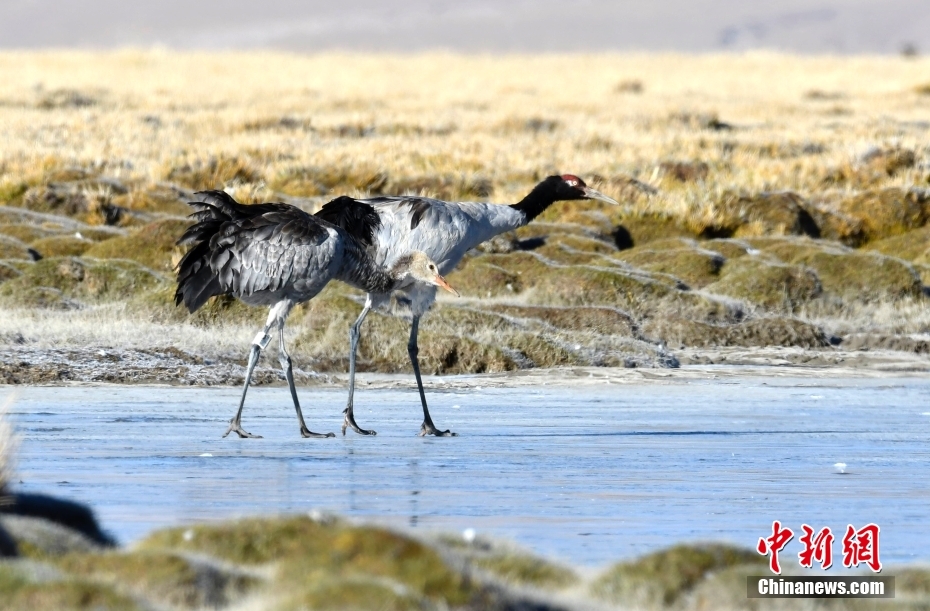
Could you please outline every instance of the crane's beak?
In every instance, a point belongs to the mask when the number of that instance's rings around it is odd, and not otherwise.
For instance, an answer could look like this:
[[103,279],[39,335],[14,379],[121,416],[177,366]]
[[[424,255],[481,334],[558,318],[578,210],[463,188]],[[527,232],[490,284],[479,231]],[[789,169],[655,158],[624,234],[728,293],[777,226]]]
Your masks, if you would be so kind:
[[589,187],[584,187],[583,192],[584,190],[585,197],[589,199],[594,199],[602,201],[615,205],[621,205],[617,201],[594,189]]
[[435,285],[444,289],[455,295],[456,297],[460,297],[459,292],[450,285],[442,276],[437,274],[434,281]]

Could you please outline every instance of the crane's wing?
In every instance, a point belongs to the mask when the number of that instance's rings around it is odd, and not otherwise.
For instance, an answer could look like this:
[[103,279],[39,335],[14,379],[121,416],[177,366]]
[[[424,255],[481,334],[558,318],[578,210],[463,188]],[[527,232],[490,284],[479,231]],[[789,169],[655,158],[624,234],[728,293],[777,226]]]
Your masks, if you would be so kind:
[[341,236],[336,229],[296,208],[282,203],[242,205],[221,190],[197,193],[200,200],[189,203],[198,210],[190,216],[196,221],[179,240],[177,244],[193,244],[178,266],[178,287],[175,295],[177,304],[184,303],[192,313],[214,295],[231,293],[242,297],[262,291],[276,291],[287,288],[299,293],[327,282],[326,271],[340,244]]
[[336,231],[327,227],[323,222],[297,209],[267,212],[239,222],[226,223],[211,241],[209,265],[216,276],[221,288],[238,296],[247,296],[260,291],[275,291],[290,288],[299,293],[314,285],[328,281],[330,264],[338,246],[339,238]]

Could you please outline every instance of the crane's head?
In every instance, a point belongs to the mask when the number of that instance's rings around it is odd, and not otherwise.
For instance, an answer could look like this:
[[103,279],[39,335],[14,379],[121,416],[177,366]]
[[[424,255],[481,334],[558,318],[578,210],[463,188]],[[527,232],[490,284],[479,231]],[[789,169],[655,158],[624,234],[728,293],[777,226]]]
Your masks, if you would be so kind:
[[406,275],[416,281],[442,288],[459,297],[459,294],[445,279],[439,272],[438,265],[422,251],[415,251],[402,260],[402,266],[406,268]]
[[606,195],[592,188],[587,186],[583,180],[576,176],[571,174],[567,174],[559,176],[552,176],[548,178],[543,182],[551,182],[555,189],[557,201],[579,200],[586,199],[594,199],[606,202],[615,205],[619,205],[618,202]]

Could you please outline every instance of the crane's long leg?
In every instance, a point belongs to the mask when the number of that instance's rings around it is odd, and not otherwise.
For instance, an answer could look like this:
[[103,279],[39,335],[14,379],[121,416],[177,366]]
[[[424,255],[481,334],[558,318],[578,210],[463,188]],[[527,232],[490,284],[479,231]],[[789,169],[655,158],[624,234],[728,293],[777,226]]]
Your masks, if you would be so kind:
[[279,361],[284,372],[294,404],[299,422],[301,435],[305,438],[322,438],[335,437],[334,433],[328,433],[324,434],[311,432],[306,425],[302,413],[299,403],[293,376],[291,359],[286,350],[284,336],[284,322],[279,323]]
[[252,343],[244,386],[238,410],[234,418],[230,420],[228,430],[223,434],[224,439],[231,432],[236,432],[240,438],[261,438],[261,436],[252,434],[245,431],[241,426],[241,418],[245,400],[253,371],[259,359],[261,352],[267,345],[271,338],[269,331],[273,323],[269,321],[261,332],[256,335]]
[[372,306],[372,300],[370,294],[368,294],[364,307],[357,319],[350,329],[349,380],[349,386],[347,406],[344,412],[345,416],[341,434],[345,435],[347,427],[351,427],[357,433],[364,435],[376,435],[375,430],[366,430],[359,427],[355,421],[354,416],[354,398],[357,348],[359,343],[361,327]]
[[429,413],[422,383],[420,370],[418,362],[418,349],[417,338],[418,332],[419,316],[414,316],[412,321],[411,332],[408,344],[408,351],[414,372],[424,413],[424,419],[418,436],[432,435],[439,436],[455,436],[456,434],[449,431],[440,431],[434,426]]

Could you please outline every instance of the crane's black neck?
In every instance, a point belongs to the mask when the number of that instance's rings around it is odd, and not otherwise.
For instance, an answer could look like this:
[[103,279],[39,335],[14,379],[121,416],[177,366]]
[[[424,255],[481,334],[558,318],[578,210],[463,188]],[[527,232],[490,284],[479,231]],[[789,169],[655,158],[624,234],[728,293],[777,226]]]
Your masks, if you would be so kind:
[[554,203],[560,199],[557,193],[557,188],[562,180],[560,176],[551,176],[536,185],[530,193],[522,200],[519,203],[511,205],[512,208],[521,212],[526,216],[525,223],[532,221]]

